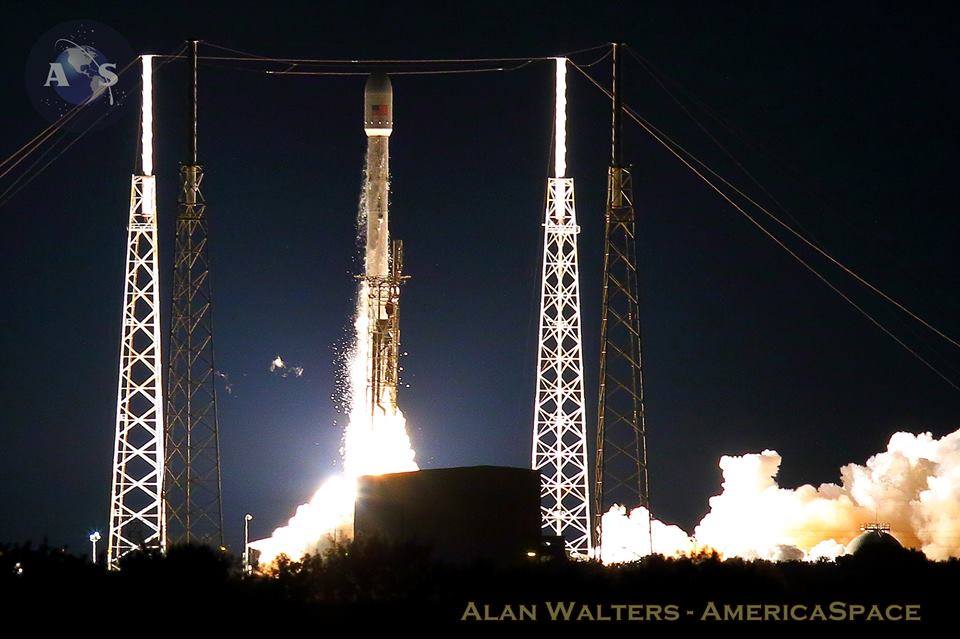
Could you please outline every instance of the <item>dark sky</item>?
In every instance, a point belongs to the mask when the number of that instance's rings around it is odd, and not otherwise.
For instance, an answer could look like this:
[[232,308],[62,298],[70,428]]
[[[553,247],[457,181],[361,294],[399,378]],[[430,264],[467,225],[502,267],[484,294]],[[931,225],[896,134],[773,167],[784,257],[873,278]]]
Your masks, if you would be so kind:
[[[365,3],[228,3],[86,5],[73,1],[10,7],[0,46],[13,80],[2,84],[3,157],[44,126],[17,79],[35,40],[59,22],[86,17],[108,24],[128,38],[134,51],[167,53],[189,37],[274,56],[349,58],[423,58],[547,55],[622,40],[725,119],[736,135],[694,111],[815,239],[950,334],[960,334],[957,277],[958,25],[957,15],[884,3],[556,3],[491,2],[478,6]],[[870,324],[748,224],[635,127],[626,124],[625,155],[633,164],[638,215],[653,506],[658,517],[688,527],[700,519],[720,484],[718,456],[772,448],[784,455],[783,484],[836,481],[841,464],[867,459],[899,428],[947,433],[957,428],[960,395]],[[201,70],[200,150],[212,228],[218,368],[230,376],[233,393],[220,395],[224,503],[228,540],[237,548],[245,510],[254,513],[253,535],[262,536],[289,517],[335,467],[340,436],[336,403],[337,354],[347,334],[358,265],[354,226],[365,141],[361,126],[361,78],[280,78],[206,65]],[[550,157],[552,66],[542,62],[513,73],[395,78],[392,233],[405,241],[409,283],[403,294],[404,388],[401,397],[421,466],[529,465],[543,193]],[[2,373],[0,396],[0,541],[43,539],[84,550],[87,531],[107,526],[126,218],[137,122],[135,99],[115,122],[86,136],[2,209]],[[570,74],[569,173],[577,179],[589,420],[595,417],[602,217],[607,155],[608,103],[592,86]],[[173,63],[158,72],[156,121],[164,296],[168,296],[177,164],[184,154],[185,69]],[[768,201],[635,63],[626,62],[626,101],[690,149]],[[827,270],[831,277],[956,379],[960,358]],[[268,363],[276,354],[306,370],[300,379],[272,377]]]

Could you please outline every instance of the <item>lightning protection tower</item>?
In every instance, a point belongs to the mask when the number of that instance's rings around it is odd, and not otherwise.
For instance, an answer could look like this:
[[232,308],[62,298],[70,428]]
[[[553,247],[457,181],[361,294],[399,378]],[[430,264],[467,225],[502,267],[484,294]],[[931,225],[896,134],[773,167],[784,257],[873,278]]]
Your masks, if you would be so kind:
[[119,373],[107,564],[113,570],[124,555],[140,547],[163,547],[165,543],[165,524],[161,488],[164,473],[163,412],[161,385],[161,356],[156,191],[152,153],[152,56],[142,56],[141,172],[133,176],[129,213],[119,367]]
[[641,331],[639,313],[639,292],[635,242],[635,218],[630,167],[623,165],[621,147],[621,82],[618,44],[613,44],[613,108],[611,134],[611,162],[608,170],[601,317],[601,341],[599,375],[599,394],[594,503],[594,519],[595,548],[601,544],[601,517],[611,505],[620,504],[629,510],[642,505],[648,511],[648,533],[652,534],[649,523],[649,493],[641,352]]
[[588,557],[591,549],[589,491],[584,395],[577,239],[579,228],[576,221],[573,178],[565,177],[565,83],[566,59],[556,58],[555,176],[548,179],[544,231],[544,246],[540,311],[536,401],[533,434],[533,468],[541,471],[541,510],[543,531],[562,537],[571,556]]
[[203,169],[198,161],[197,138],[197,41],[192,41],[191,58],[192,77],[190,99],[189,161],[180,167],[181,187],[177,210],[167,385],[166,466],[164,497],[167,516],[167,539],[169,543],[199,543],[218,547],[223,545],[220,458],[212,312],[213,308],[208,253],[208,224],[205,199],[201,191]]

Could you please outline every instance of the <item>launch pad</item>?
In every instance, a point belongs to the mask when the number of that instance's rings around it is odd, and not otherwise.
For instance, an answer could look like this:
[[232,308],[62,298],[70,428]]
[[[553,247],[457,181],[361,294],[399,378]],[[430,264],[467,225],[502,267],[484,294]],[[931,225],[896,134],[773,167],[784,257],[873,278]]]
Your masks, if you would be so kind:
[[[354,325],[355,340],[347,362],[349,419],[342,443],[343,474],[329,479],[283,528],[250,546],[268,560],[284,554],[292,558],[321,551],[333,540],[370,537],[429,545],[442,560],[511,560],[538,554],[542,531],[580,558],[591,556],[591,531],[577,257],[573,180],[566,173],[566,57],[551,58],[556,66],[554,176],[549,179],[545,221],[537,393],[531,470],[489,467],[419,471],[398,399],[400,383],[400,302],[402,286],[408,278],[403,272],[403,244],[390,235],[390,140],[394,130],[393,89],[389,74],[379,70],[369,74],[364,87],[363,126],[367,146],[358,224],[365,241]],[[164,418],[164,396],[160,384],[159,305],[154,298],[144,325],[154,328],[147,344],[126,344],[122,350],[109,561],[111,567],[136,546],[120,533],[133,518],[150,526],[149,544],[166,547],[168,525],[176,530],[170,541],[200,539],[210,544],[222,541],[218,426],[206,231],[197,149],[197,41],[191,43],[193,69],[191,153],[184,177],[174,283],[174,328],[171,343],[168,415]],[[604,340],[601,363],[602,380],[606,352],[621,353],[632,368],[634,386],[618,383],[635,400],[632,410],[611,410],[635,435],[642,432],[642,393],[634,392],[639,380],[639,326],[632,326],[627,345]],[[142,177],[152,188],[152,56],[143,56]],[[144,191],[142,208],[150,217],[149,276],[129,298],[158,292],[155,204],[153,189]],[[129,474],[126,464],[145,453],[127,442],[130,427],[145,428],[150,439],[149,468]],[[621,483],[626,485],[641,477],[639,460],[645,461],[645,447],[639,438],[632,446],[613,445],[613,450],[638,449],[636,474],[631,465]],[[603,485],[604,406],[601,401],[596,486]],[[629,263],[624,296],[636,300],[632,244],[623,254]],[[149,376],[129,384],[122,367],[129,362],[142,362]],[[148,508],[134,508],[129,487],[147,487]],[[130,398],[139,393],[155,404],[133,415]],[[614,149],[618,149],[619,105],[615,99]],[[616,78],[618,44],[611,45]],[[626,315],[638,322],[635,304]],[[131,216],[141,206],[133,197]],[[599,525],[600,508],[592,514]]]
[[396,547],[409,544],[428,549],[433,559],[450,564],[486,563],[496,565],[510,565],[546,554],[553,558],[563,556],[563,545],[557,537],[542,537],[540,513],[540,471],[511,467],[475,466],[421,470],[361,476],[355,480],[356,489],[340,523],[329,527],[313,536],[291,556],[286,546],[273,547],[269,538],[253,542],[249,545],[253,565],[269,566],[281,552],[296,560],[303,554],[321,555],[338,544],[353,541],[379,541]]

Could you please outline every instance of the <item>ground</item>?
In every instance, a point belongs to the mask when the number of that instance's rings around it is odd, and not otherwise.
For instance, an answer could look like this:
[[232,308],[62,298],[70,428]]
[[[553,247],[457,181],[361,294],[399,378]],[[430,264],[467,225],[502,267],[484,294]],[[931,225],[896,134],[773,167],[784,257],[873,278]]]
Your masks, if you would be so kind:
[[901,551],[843,558],[835,563],[771,562],[726,560],[710,555],[679,559],[652,557],[636,563],[607,568],[594,563],[524,562],[514,564],[454,566],[431,561],[429,549],[374,542],[339,545],[324,555],[297,562],[283,561],[270,576],[243,576],[236,557],[204,547],[175,547],[165,557],[148,553],[128,558],[119,572],[109,572],[61,549],[20,545],[0,548],[0,599],[18,614],[37,619],[40,624],[69,622],[72,626],[99,625],[106,613],[116,620],[152,620],[157,609],[172,623],[174,611],[185,622],[213,628],[277,628],[308,623],[319,627],[387,625],[395,628],[433,626],[574,625],[603,629],[617,623],[655,625],[666,631],[677,625],[735,623],[752,625],[809,624],[842,630],[853,623],[933,626],[951,617],[953,587],[960,576],[960,561],[931,562],[915,551]]

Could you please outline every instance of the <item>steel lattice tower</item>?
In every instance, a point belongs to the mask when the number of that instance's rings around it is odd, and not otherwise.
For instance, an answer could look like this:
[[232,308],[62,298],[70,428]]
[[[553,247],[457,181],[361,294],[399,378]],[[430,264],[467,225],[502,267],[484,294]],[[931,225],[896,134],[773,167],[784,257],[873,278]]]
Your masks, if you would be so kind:
[[614,504],[620,504],[629,510],[638,506],[649,508],[649,492],[641,353],[641,331],[639,313],[639,292],[635,242],[635,219],[630,168],[623,164],[620,139],[621,119],[619,45],[613,44],[613,100],[611,162],[608,172],[601,319],[601,337],[594,515],[595,548],[600,545],[602,515]]
[[212,316],[212,292],[209,269],[206,203],[201,191],[203,170],[197,159],[197,41],[192,43],[190,161],[180,167],[181,187],[177,210],[167,386],[166,473],[164,492],[169,543],[200,543],[218,547],[223,544],[220,456]]
[[548,178],[540,311],[536,401],[533,434],[533,468],[541,471],[541,510],[543,531],[564,538],[566,548],[574,556],[588,557],[591,546],[589,492],[584,394],[577,238],[579,227],[576,222],[573,179],[565,176],[565,59],[557,58],[557,95],[555,137],[555,177]]
[[141,115],[141,173],[132,177],[127,243],[114,455],[111,492],[110,523],[107,558],[109,567],[116,569],[118,560],[131,551],[143,547],[163,547],[165,543],[165,519],[161,493],[164,471],[163,412],[161,380],[161,356],[156,187],[152,164],[152,61],[150,56],[142,56],[143,98]]

